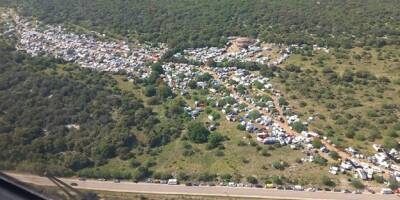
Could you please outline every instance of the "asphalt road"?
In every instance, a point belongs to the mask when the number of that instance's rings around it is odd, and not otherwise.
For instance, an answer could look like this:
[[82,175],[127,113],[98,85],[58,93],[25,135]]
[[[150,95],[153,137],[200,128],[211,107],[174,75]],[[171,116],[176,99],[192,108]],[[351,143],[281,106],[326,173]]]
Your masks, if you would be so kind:
[[[348,194],[336,192],[317,192],[295,191],[285,191],[272,189],[256,188],[248,188],[213,186],[195,186],[173,185],[142,183],[125,182],[115,183],[111,181],[101,181],[93,180],[79,181],[78,179],[68,178],[58,178],[62,181],[68,184],[75,183],[79,184],[74,188],[82,189],[103,191],[122,192],[144,193],[163,194],[175,194],[209,196],[222,196],[237,197],[260,198],[287,199],[292,199],[307,200],[311,199],[326,200],[399,200],[400,197],[393,195],[371,194]],[[54,183],[47,178],[28,174],[21,174],[6,172],[6,174],[15,178],[23,182],[46,186],[54,186]]]

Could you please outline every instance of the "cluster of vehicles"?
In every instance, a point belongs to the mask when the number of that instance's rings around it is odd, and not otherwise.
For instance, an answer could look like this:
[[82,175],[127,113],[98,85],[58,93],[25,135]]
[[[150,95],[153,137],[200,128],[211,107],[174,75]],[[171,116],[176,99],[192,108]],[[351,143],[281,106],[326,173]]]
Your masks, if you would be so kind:
[[[260,188],[272,189],[292,191],[320,192],[333,192],[344,193],[361,194],[367,192],[371,194],[375,194],[375,190],[367,189],[364,191],[359,189],[352,191],[348,189],[339,189],[326,187],[326,188],[315,187],[305,188],[300,185],[283,185],[265,184],[267,185],[258,184],[226,182],[215,183],[213,182],[199,182],[195,181],[191,182],[190,181],[183,184],[188,187],[197,186],[208,186],[212,187],[214,186],[237,187]],[[172,179],[164,180],[154,179],[148,178],[150,179],[146,179],[145,183],[165,184],[170,185],[180,185],[177,179]],[[392,190],[388,188],[383,188],[380,193],[383,194],[393,194]],[[113,182],[116,183],[120,183],[120,179],[114,179]],[[78,186],[78,184],[74,182],[70,183],[71,186]],[[107,181],[107,179],[103,178],[99,178],[98,181]],[[86,179],[81,177],[77,180],[82,181],[86,181]]]

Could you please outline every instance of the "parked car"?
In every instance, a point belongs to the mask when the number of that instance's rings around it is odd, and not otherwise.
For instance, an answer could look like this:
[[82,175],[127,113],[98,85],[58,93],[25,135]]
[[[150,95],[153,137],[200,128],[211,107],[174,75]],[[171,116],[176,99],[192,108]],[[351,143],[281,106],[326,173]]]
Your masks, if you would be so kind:
[[268,184],[266,184],[265,187],[268,188],[274,188],[275,187],[274,184],[270,183]]
[[292,188],[296,191],[302,191],[305,189],[300,185],[296,185]]
[[245,184],[241,183],[239,183],[235,186],[238,187],[245,187]]
[[362,191],[360,190],[357,190],[353,191],[353,194],[362,194]]
[[285,190],[293,190],[293,186],[287,186],[286,185]]
[[331,189],[329,188],[324,188],[324,191],[331,191]]
[[225,182],[221,182],[217,184],[220,186],[227,186],[227,183]]
[[86,181],[86,178],[81,177],[77,180],[82,181]]
[[215,186],[216,184],[212,182],[207,184],[209,185],[207,186]]
[[204,182],[200,183],[200,186],[207,186],[208,184]]
[[195,186],[199,186],[199,183],[197,182],[193,182],[193,184],[191,185]]
[[351,193],[351,191],[347,189],[342,190],[343,193]]
[[316,192],[316,188],[307,188],[306,191],[311,192]]
[[114,182],[115,183],[120,183],[120,180],[119,179],[115,179]]
[[147,178],[145,182],[148,183],[153,183],[153,179],[149,178]]
[[230,187],[236,187],[236,183],[233,182],[229,182],[228,185]]
[[187,182],[186,181],[185,186],[192,186],[192,183],[191,182]]
[[382,194],[393,194],[393,191],[389,188],[382,188],[381,193]]

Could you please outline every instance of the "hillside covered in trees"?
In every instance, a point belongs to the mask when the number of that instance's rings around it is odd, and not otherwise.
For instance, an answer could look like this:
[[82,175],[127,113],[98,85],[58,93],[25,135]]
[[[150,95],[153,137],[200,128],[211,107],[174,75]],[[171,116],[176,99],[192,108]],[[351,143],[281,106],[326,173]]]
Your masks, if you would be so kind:
[[[23,53],[15,51],[12,42],[0,38],[0,146],[2,150],[0,154],[0,168],[5,169],[17,169],[42,173],[46,171],[58,174],[70,174],[83,168],[105,164],[109,159],[120,156],[127,160],[132,157],[131,151],[141,146],[158,146],[168,143],[171,137],[178,136],[180,132],[173,121],[161,120],[159,114],[144,106],[143,102],[131,94],[125,93],[116,87],[117,82],[109,74],[101,73],[79,67],[46,57],[31,57]],[[138,135],[142,139],[137,139]]]
[[[184,181],[193,180],[208,182],[219,179],[225,182],[245,180],[256,184],[258,179],[266,183],[315,184],[339,183],[342,177],[330,179],[319,175],[328,173],[329,165],[340,159],[336,151],[328,155],[334,162],[317,155],[315,162],[302,162],[303,152],[279,144],[266,146],[258,144],[252,135],[246,133],[244,126],[224,119],[220,106],[235,103],[234,98],[227,98],[217,102],[208,96],[210,91],[198,86],[198,82],[214,83],[209,73],[198,75],[188,83],[190,91],[184,94],[174,93],[163,77],[173,73],[164,69],[161,62],[145,64],[152,71],[147,78],[136,79],[126,78],[126,72],[110,73],[93,71],[74,64],[44,56],[32,57],[20,51],[15,51],[13,41],[0,38],[0,149],[0,169],[13,169],[38,173],[49,172],[58,175],[77,175],[90,178],[108,178],[142,180],[148,177],[163,179],[174,177]],[[108,1],[104,0],[26,0],[22,1],[0,0],[0,2],[18,6],[18,12],[45,22],[103,32],[112,38],[157,42],[165,42],[173,49],[167,55],[187,47],[220,46],[225,44],[228,36],[247,36],[274,43],[301,44],[306,43],[332,47],[323,51],[316,50],[310,45],[294,48],[290,57],[278,66],[269,67],[260,64],[226,61],[219,63],[209,60],[206,64],[216,68],[238,67],[254,72],[271,80],[284,95],[279,98],[279,105],[293,105],[293,110],[285,110],[287,116],[295,114],[310,123],[304,124],[298,122],[294,128],[298,133],[304,130],[314,130],[338,148],[353,146],[368,155],[373,153],[372,144],[377,143],[388,149],[399,149],[399,78],[400,7],[396,0],[377,1],[373,0],[336,1],[320,0],[268,0],[243,1],[235,0],[179,0],[151,1],[123,0]],[[254,82],[247,88],[241,84],[237,86],[237,93],[244,94],[262,87],[261,82]],[[199,111],[198,116],[190,116],[191,108],[200,105],[205,108]],[[214,90],[226,96],[227,88],[216,84]],[[261,112],[249,112],[249,119],[254,120],[261,117]],[[323,145],[319,140],[313,146],[318,149]],[[185,74],[179,72],[178,78],[185,78]],[[269,94],[258,99],[269,99]],[[296,167],[296,174],[291,170]]]
[[240,0],[204,0],[200,1],[188,0],[165,0],[161,1],[151,0],[147,1],[137,0],[116,0],[112,1],[104,0],[29,0],[19,1],[1,0],[10,4],[17,5],[25,15],[36,16],[41,20],[51,23],[69,22],[98,30],[155,42],[166,42],[172,47],[203,46],[219,46],[225,44],[227,36],[248,36],[266,41],[278,43],[307,43],[333,47],[339,46],[348,48],[354,46],[381,46],[387,44],[399,44],[400,24],[400,5],[397,0],[355,0],[351,1],[341,0],[258,0],[254,1]]

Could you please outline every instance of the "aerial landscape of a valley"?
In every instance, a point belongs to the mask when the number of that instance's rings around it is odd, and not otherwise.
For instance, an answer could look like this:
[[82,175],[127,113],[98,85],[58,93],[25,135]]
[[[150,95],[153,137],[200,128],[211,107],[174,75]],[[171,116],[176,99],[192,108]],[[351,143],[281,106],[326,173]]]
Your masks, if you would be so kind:
[[112,0],[0,0],[0,148],[0,199],[286,199],[399,199],[400,191],[400,2],[396,0],[253,0]]

